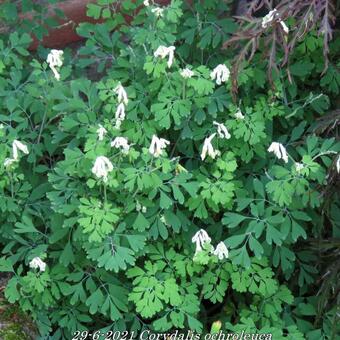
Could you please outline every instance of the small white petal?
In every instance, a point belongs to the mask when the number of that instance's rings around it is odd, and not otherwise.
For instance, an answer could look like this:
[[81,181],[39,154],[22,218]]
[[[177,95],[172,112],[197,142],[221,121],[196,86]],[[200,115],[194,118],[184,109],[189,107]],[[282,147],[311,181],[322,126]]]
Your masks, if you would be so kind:
[[288,34],[289,33],[289,29],[286,24],[282,21],[280,21],[280,23],[285,33]]
[[340,174],[340,155],[339,155],[336,162],[336,168],[338,173]]
[[167,66],[170,68],[173,63],[175,47],[173,46],[165,47],[167,46],[159,46],[155,52],[154,53],[154,57],[159,57],[162,59],[163,59],[168,56],[168,59]]
[[224,124],[214,121],[213,124],[217,126],[217,131],[220,138],[226,139],[230,139],[231,137],[231,136],[226,127]]
[[128,153],[129,151],[130,145],[128,144],[128,140],[124,137],[116,137],[111,143],[111,147],[113,147],[118,149],[122,149],[123,153]]
[[297,172],[299,172],[304,168],[304,164],[302,163],[296,162],[295,164],[295,168]]
[[273,152],[278,159],[280,159],[284,160],[285,163],[288,163],[288,155],[285,148],[281,143],[273,142],[268,149],[268,152]]
[[118,95],[118,102],[120,103],[124,103],[126,106],[128,103],[128,98],[127,93],[123,86],[119,83],[115,89],[114,88],[114,92]]
[[216,84],[219,85],[221,85],[221,83],[225,83],[229,79],[230,75],[230,72],[228,68],[223,64],[219,64],[221,65],[216,66],[212,72],[211,71],[210,76],[212,80],[216,80]]
[[92,173],[98,178],[103,178],[103,181],[106,182],[108,174],[113,170],[113,166],[109,159],[107,157],[103,156],[98,156],[95,161],[94,165],[92,169]]
[[229,254],[228,250],[224,242],[220,242],[217,246],[213,253],[215,255],[221,260],[224,258],[228,258]]
[[6,158],[4,161],[4,165],[5,167],[9,167],[14,163],[17,161],[17,160],[9,158]]
[[125,107],[124,103],[120,103],[117,107],[115,115],[116,120],[118,120],[123,121],[125,118]]
[[186,68],[184,69],[180,72],[180,74],[181,76],[186,79],[191,78],[194,74],[194,72],[187,68]]
[[212,135],[206,138],[203,144],[201,155],[201,159],[203,160],[205,159],[207,154],[212,158],[215,159],[216,156],[219,155],[219,151],[218,150],[214,150],[213,146],[211,143],[212,139],[215,137],[216,133],[213,133]]
[[19,150],[26,154],[30,153],[29,152],[27,146],[21,142],[17,140],[14,140],[12,145],[13,157],[16,160],[18,160],[19,154],[18,152]]
[[238,111],[234,114],[236,115],[234,115],[236,119],[243,120],[244,118],[244,116],[239,108],[238,107]]
[[107,131],[100,123],[99,126],[99,127],[96,132],[97,132],[98,137],[99,141],[102,141],[103,140],[105,135],[106,135]]
[[265,28],[271,23],[278,14],[276,9],[275,9],[271,11],[268,14],[262,18],[262,27]]
[[63,63],[62,57],[63,55],[63,51],[61,50],[52,49],[48,55],[46,60],[49,65],[50,68],[53,72],[56,79],[58,80],[60,79],[60,75],[56,67],[61,67]]
[[205,243],[210,243],[211,241],[211,239],[206,231],[202,229],[200,229],[192,238],[192,243],[195,243],[196,245],[196,249],[195,254],[196,254],[202,250]]
[[159,7],[154,7],[156,8],[151,9],[151,12],[155,14],[157,18],[158,17],[162,17],[163,15],[163,13],[164,9]]
[[149,151],[154,157],[159,157],[162,153],[163,149],[164,149],[171,143],[167,140],[162,138],[159,138],[155,135],[153,135],[152,140],[150,144]]
[[30,268],[36,269],[40,268],[38,269],[42,272],[44,272],[46,268],[46,263],[39,258],[41,257],[36,257],[32,259],[29,264]]

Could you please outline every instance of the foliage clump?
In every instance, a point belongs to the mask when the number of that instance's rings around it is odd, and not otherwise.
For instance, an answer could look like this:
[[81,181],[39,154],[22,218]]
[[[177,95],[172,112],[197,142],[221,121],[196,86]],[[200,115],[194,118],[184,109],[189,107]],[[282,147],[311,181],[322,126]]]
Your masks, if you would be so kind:
[[[77,330],[164,331],[189,330],[201,333],[210,331],[211,324],[217,320],[223,331],[269,333],[276,339],[334,339],[337,331],[336,296],[340,268],[330,261],[339,233],[340,219],[337,186],[340,169],[340,142],[334,137],[339,129],[334,117],[340,82],[335,56],[339,51],[339,37],[330,44],[329,65],[326,72],[321,38],[313,29],[290,53],[290,74],[279,68],[267,82],[268,60],[263,58],[260,49],[250,60],[242,59],[242,72],[237,73],[238,97],[233,101],[230,71],[239,47],[222,50],[222,45],[238,30],[238,23],[230,17],[230,3],[213,0],[189,4],[175,0],[162,9],[151,1],[123,1],[118,9],[116,1],[101,1],[88,5],[88,15],[104,21],[98,24],[81,23],[77,32],[87,40],[74,57],[68,49],[61,53],[40,48],[36,54],[27,51],[32,38],[19,30],[0,39],[0,171],[1,271],[13,273],[4,293],[9,302],[18,304],[35,318],[43,339],[70,339]],[[84,73],[91,64],[105,75],[98,81],[88,79]],[[294,29],[295,21],[287,19],[288,31]],[[326,271],[321,292],[318,286],[325,267]],[[128,26],[125,15],[132,13],[134,17]],[[266,30],[270,33],[273,27],[267,19]],[[285,59],[284,51],[278,51],[276,57]]]

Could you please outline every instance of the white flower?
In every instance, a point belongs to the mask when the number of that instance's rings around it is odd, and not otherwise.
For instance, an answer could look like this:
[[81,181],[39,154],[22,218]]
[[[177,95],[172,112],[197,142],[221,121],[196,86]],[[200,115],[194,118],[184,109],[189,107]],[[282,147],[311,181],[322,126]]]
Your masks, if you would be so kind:
[[23,153],[28,154],[29,152],[27,146],[21,142],[17,140],[14,140],[12,146],[13,154],[13,158],[14,160],[18,160],[18,156],[19,156],[18,150],[22,151]]
[[11,166],[11,165],[17,161],[17,160],[9,158],[6,158],[4,161],[4,166],[7,167]]
[[203,250],[203,247],[205,243],[210,243],[211,241],[211,239],[206,231],[202,229],[200,229],[192,238],[192,243],[196,243],[196,246],[195,255],[199,252]]
[[61,50],[52,49],[48,55],[46,60],[54,74],[55,78],[58,80],[60,79],[60,75],[56,68],[57,67],[61,67],[63,63],[62,57],[63,55],[63,51]]
[[163,59],[168,56],[168,60],[167,64],[168,68],[170,68],[172,64],[174,59],[174,55],[175,47],[173,46],[165,47],[167,46],[159,46],[155,52],[154,53],[154,57],[159,57],[162,59]]
[[96,175],[97,178],[103,178],[103,182],[107,182],[107,179],[108,173],[112,171],[113,170],[113,166],[109,159],[107,157],[103,156],[98,156],[95,161],[94,165],[92,169],[92,173]]
[[4,125],[2,124],[0,124],[0,129],[4,129]]
[[125,107],[124,103],[120,103],[117,107],[115,115],[116,121],[116,128],[119,129],[120,129],[120,127],[123,120],[124,122],[125,116]]
[[226,127],[224,124],[216,122],[215,120],[213,123],[213,124],[217,126],[217,131],[220,138],[230,139],[231,137],[231,136]]
[[271,11],[268,14],[262,18],[262,27],[265,28],[275,19],[273,18],[277,16],[280,14],[278,14],[276,9],[275,9]]
[[205,139],[202,150],[201,155],[201,159],[203,160],[205,159],[207,154],[212,158],[214,159],[216,156],[220,154],[221,153],[217,150],[214,150],[214,149],[211,143],[212,139],[215,137],[216,133],[213,134]]
[[213,252],[214,256],[215,254],[221,261],[224,258],[228,258],[229,254],[228,250],[224,242],[221,241]]
[[119,120],[116,120],[115,128],[119,130],[121,126],[122,121],[118,119]]
[[123,151],[123,153],[128,153],[130,146],[128,143],[128,140],[124,137],[116,137],[111,143],[111,147],[116,147],[114,148],[120,149],[120,147]]
[[43,261],[42,261],[40,257],[36,257],[32,259],[29,264],[29,267],[34,269],[38,269],[38,267],[41,272],[44,272],[46,268],[46,263]]
[[238,111],[234,114],[236,115],[234,115],[236,119],[243,120],[244,118],[244,116],[239,108],[238,107]]
[[128,103],[128,97],[126,92],[123,86],[119,83],[115,89],[114,88],[114,92],[118,95],[118,102],[120,103],[124,103],[126,106]]
[[99,123],[99,128],[95,131],[97,132],[99,141],[102,141],[103,140],[105,135],[107,132],[107,130],[100,124]]
[[181,76],[186,79],[189,78],[191,78],[194,74],[194,72],[187,68],[183,69],[180,73]]
[[153,135],[151,143],[149,149],[150,155],[151,153],[154,157],[158,157],[162,154],[162,150],[166,148],[166,146],[170,144],[171,143],[167,140],[162,138],[159,138],[155,135]]
[[288,155],[285,148],[281,143],[273,142],[268,149],[268,152],[273,152],[278,159],[283,159],[285,163],[288,163]]
[[285,33],[288,34],[289,33],[289,29],[286,24],[282,21],[280,19],[280,23]]
[[304,164],[303,163],[295,162],[295,168],[297,172],[299,172],[304,168]]
[[[275,8],[274,10],[270,11],[267,15],[262,18],[262,28],[267,28],[268,26],[274,19],[279,17],[279,14]],[[289,33],[289,29],[285,23],[279,18],[279,20],[278,20],[282,27],[285,33],[287,34]]]
[[155,14],[157,18],[158,17],[163,17],[163,13],[164,9],[159,7],[154,7],[156,8],[151,9],[151,12]]
[[336,168],[338,173],[340,174],[340,155],[339,155],[337,160],[336,163]]
[[150,6],[149,0],[144,0],[143,4],[145,5],[143,6]]
[[216,83],[217,85],[221,85],[222,82],[227,82],[230,76],[230,72],[228,68],[223,64],[221,64],[217,66],[214,69],[210,74],[212,80],[215,80],[216,78]]

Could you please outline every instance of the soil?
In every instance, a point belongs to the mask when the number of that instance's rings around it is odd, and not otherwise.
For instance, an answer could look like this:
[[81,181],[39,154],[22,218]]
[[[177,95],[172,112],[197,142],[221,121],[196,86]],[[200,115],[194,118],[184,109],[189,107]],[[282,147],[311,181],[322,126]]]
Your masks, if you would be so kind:
[[11,276],[6,273],[1,273],[0,276],[0,340],[32,340],[36,339],[37,333],[36,327],[31,319],[24,313],[20,311],[19,306],[15,304],[11,304],[5,299],[4,292],[7,283]]

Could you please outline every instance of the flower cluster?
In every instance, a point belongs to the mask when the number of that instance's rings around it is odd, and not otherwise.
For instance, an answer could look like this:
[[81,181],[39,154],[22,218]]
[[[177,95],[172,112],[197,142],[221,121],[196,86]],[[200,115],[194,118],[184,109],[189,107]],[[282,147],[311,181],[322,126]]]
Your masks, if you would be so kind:
[[154,13],[156,17],[162,17],[163,15],[164,9],[159,7],[154,7],[156,8],[152,8],[151,11],[153,13]]
[[280,18],[279,11],[278,13],[277,9],[272,9],[267,15],[262,18],[262,28],[267,28],[270,23],[275,19],[278,18],[278,21],[281,25],[285,33],[287,34],[289,33],[289,29],[287,26]]
[[212,80],[216,80],[216,84],[219,85],[220,85],[223,83],[227,82],[230,76],[230,72],[228,68],[223,64],[219,64],[221,65],[216,66],[212,72],[211,71],[210,76]]
[[159,46],[155,52],[154,53],[154,57],[159,57],[162,59],[168,57],[167,65],[169,69],[172,65],[174,60],[174,55],[175,47],[173,46],[165,47],[167,46]]
[[29,267],[33,269],[38,269],[42,272],[44,272],[46,269],[46,264],[40,257],[36,257],[32,259],[29,264]]
[[244,118],[244,116],[239,108],[238,109],[236,113],[235,113],[234,117],[239,120],[243,120]]
[[186,79],[191,78],[194,74],[194,72],[188,68],[184,68],[186,69],[183,69],[180,73],[181,76]]
[[63,55],[63,51],[61,50],[52,49],[48,55],[46,60],[55,77],[56,80],[60,80],[60,75],[57,69],[58,68],[59,68],[63,65],[63,61],[62,57]]
[[116,137],[111,143],[111,147],[117,148],[118,149],[122,149],[122,152],[126,154],[129,152],[130,145],[128,144],[128,140],[124,137]]
[[231,137],[231,136],[226,127],[224,124],[213,121],[213,124],[217,126],[217,132],[220,138],[225,139],[230,139]]
[[7,167],[8,167],[15,162],[19,160],[19,151],[24,152],[22,153],[27,154],[29,153],[28,148],[26,145],[21,142],[17,140],[14,140],[12,144],[12,150],[13,158],[6,158],[4,162],[4,166]]
[[282,159],[285,163],[288,163],[288,156],[287,152],[285,148],[282,144],[277,142],[274,142],[269,146],[268,151],[269,152],[273,152],[278,159]]
[[170,144],[171,143],[167,140],[163,138],[159,138],[155,135],[153,135],[151,143],[149,149],[150,154],[154,156],[154,157],[158,157],[162,154],[162,150],[166,148],[166,146]]
[[99,126],[99,127],[96,132],[97,132],[98,136],[98,140],[101,141],[103,140],[105,135],[106,135],[107,131],[100,123]]
[[116,128],[120,130],[121,123],[124,121],[125,117],[125,112],[126,106],[128,103],[128,97],[126,91],[120,82],[113,91],[117,94],[118,105],[116,111],[115,117],[116,121]]
[[213,159],[221,153],[219,151],[214,149],[212,143],[211,144],[212,139],[216,136],[216,133],[214,133],[208,137],[204,140],[201,156],[202,161],[205,159],[207,154]]
[[102,178],[104,182],[107,182],[108,178],[108,174],[113,170],[113,166],[109,159],[107,157],[103,156],[98,156],[95,161],[94,165],[92,169],[92,173],[98,178]]
[[[199,253],[205,249],[206,245],[211,243],[211,239],[206,231],[202,229],[200,229],[192,238],[192,243],[195,243],[196,246],[195,253],[194,257]],[[224,242],[220,241],[216,247],[216,250],[212,245],[210,251],[213,255],[217,256],[219,260],[223,260],[223,258],[228,258],[229,254],[228,250]]]

